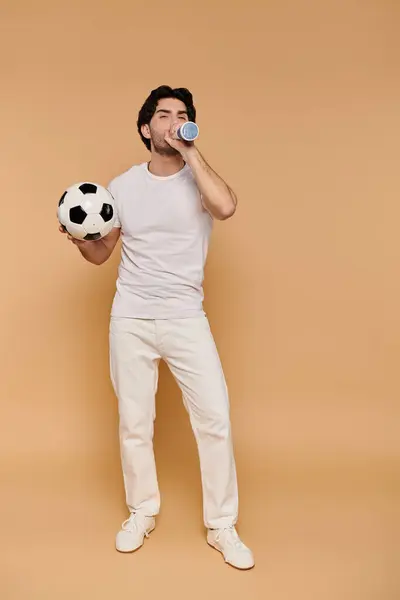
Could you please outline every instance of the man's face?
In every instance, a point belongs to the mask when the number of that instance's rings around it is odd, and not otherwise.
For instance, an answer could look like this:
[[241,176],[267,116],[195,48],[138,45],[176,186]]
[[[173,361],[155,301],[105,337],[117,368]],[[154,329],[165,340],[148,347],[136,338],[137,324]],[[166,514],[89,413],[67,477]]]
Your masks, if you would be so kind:
[[152,144],[152,149],[159,154],[167,156],[173,156],[178,154],[178,151],[171,147],[165,140],[165,134],[170,131],[173,125],[179,125],[188,120],[187,110],[185,104],[180,100],[173,98],[168,98],[159,100],[155,113],[150,122],[149,126],[145,126],[144,136],[150,137]]

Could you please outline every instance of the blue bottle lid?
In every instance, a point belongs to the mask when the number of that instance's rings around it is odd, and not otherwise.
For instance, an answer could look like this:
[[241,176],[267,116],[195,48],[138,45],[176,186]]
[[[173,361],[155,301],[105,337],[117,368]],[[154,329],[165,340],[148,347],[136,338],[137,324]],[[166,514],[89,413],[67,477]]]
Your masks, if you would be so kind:
[[195,140],[198,136],[199,132],[199,129],[196,123],[192,122],[185,122],[180,128],[179,133],[179,137],[180,137],[186,141],[191,141]]

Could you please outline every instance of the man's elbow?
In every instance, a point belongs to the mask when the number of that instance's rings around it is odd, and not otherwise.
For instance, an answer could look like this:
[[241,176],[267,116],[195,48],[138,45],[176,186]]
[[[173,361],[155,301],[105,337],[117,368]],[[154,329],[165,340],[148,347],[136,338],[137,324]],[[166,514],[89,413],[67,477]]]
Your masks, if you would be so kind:
[[212,200],[208,200],[203,197],[203,206],[215,219],[223,221],[228,219],[233,216],[236,211],[237,198],[231,191],[229,195],[225,194],[218,197],[213,198]]
[[219,212],[218,219],[222,221],[223,221],[227,220],[233,216],[237,208],[233,207],[232,208],[224,209]]
[[223,221],[228,219],[232,217],[235,214],[236,210],[236,204],[237,204],[236,200],[233,200],[221,206],[221,207],[219,211],[219,220]]

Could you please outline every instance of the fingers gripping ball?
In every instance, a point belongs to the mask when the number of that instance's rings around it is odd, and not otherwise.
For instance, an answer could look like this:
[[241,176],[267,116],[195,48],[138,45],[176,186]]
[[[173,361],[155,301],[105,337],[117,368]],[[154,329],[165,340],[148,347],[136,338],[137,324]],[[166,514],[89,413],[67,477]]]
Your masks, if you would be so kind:
[[112,229],[116,219],[115,204],[114,199],[110,192],[102,186],[91,182],[85,182],[72,185],[64,192],[59,201],[57,212],[58,219],[63,229],[73,237],[80,240],[97,240],[102,238],[108,234]]

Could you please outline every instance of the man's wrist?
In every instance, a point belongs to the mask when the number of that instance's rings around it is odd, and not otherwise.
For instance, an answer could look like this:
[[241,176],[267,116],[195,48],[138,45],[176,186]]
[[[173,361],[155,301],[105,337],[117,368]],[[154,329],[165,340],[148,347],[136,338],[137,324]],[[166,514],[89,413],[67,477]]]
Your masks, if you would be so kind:
[[190,164],[198,155],[198,150],[197,148],[194,144],[189,146],[183,150],[181,152],[182,157],[186,163]]

